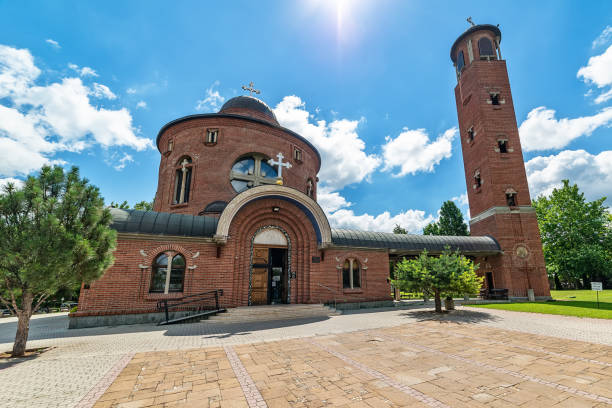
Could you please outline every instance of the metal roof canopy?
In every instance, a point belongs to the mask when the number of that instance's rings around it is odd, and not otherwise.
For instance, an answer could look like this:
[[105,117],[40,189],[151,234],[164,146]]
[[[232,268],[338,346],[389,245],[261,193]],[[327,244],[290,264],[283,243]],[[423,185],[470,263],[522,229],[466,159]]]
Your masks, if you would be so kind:
[[[452,250],[457,250],[468,255],[489,255],[498,254],[502,252],[498,242],[491,236],[440,236],[405,234],[399,234],[341,229],[331,229],[332,245],[340,247],[351,247],[389,250],[392,255],[406,255],[419,254],[425,249],[432,253],[440,253],[447,245]],[[200,237],[213,237],[217,231],[218,218],[209,216],[199,216],[127,209],[110,208],[113,221],[110,227],[121,233],[134,233],[156,235]]]

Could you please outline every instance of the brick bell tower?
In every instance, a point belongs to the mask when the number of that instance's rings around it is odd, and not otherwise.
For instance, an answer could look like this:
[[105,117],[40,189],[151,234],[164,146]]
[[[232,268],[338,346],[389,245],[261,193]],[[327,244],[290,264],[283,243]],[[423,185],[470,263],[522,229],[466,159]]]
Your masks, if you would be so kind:
[[507,289],[510,297],[549,299],[550,293],[536,214],[531,202],[509,81],[506,65],[500,50],[501,33],[498,27],[486,24],[475,25],[471,27],[458,37],[451,49],[451,58],[455,67],[458,82],[455,93],[470,213],[470,233],[475,236],[490,235],[500,243],[503,254],[478,259],[487,289]]

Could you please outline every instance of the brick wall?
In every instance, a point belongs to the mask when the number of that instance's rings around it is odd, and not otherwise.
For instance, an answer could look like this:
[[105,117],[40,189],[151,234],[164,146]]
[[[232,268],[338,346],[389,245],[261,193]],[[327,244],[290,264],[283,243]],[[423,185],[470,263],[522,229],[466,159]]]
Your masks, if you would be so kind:
[[[210,117],[189,119],[171,126],[164,132],[159,141],[159,147],[162,153],[159,171],[158,187],[154,205],[154,211],[191,214],[196,215],[210,203],[219,200],[229,202],[237,193],[230,183],[230,170],[238,158],[249,153],[260,153],[274,159],[280,151],[285,157],[285,161],[291,162],[292,169],[283,169],[284,185],[295,188],[305,193],[308,179],[312,179],[314,188],[314,196],[316,200],[316,176],[320,167],[320,161],[316,153],[308,144],[279,127],[236,118]],[[189,202],[185,204],[173,205],[175,187],[176,169],[180,167],[178,162],[185,155],[191,156],[193,163],[191,187]],[[214,145],[205,145],[204,140],[208,128],[219,129],[218,142]],[[293,159],[294,146],[302,150],[302,162]],[[169,139],[173,141],[173,148],[171,152],[167,152]]]
[[[216,289],[223,289],[222,305],[228,307],[248,305],[252,237],[260,228],[271,225],[279,227],[286,232],[291,243],[291,271],[295,272],[296,278],[291,280],[291,303],[315,303],[334,300],[341,301],[390,300],[388,256],[386,251],[343,249],[328,249],[323,252],[318,249],[316,233],[310,221],[304,212],[288,201],[277,199],[261,199],[245,205],[238,213],[231,224],[228,242],[220,249],[218,258],[216,244],[197,238],[168,238],[161,236],[143,236],[120,234],[115,254],[116,262],[102,278],[92,283],[89,289],[81,288],[78,316],[146,312],[154,311],[157,301],[166,298],[174,298]],[[158,254],[168,250],[179,252],[184,255],[187,261],[183,293],[149,293],[151,278],[151,265]],[[355,257],[362,267],[362,288],[350,290],[342,289],[341,267],[346,257]],[[322,258],[321,263],[313,263],[313,256]],[[278,212],[271,211],[274,206],[281,208]]]

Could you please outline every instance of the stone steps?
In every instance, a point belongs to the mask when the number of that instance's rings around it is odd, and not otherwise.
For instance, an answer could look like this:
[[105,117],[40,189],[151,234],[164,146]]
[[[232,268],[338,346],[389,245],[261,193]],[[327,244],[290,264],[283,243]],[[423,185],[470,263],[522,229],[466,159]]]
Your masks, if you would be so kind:
[[262,321],[284,320],[310,318],[324,318],[341,314],[333,309],[323,305],[317,304],[299,304],[295,305],[270,305],[230,308],[224,313],[209,317],[204,322],[211,323],[242,323]]

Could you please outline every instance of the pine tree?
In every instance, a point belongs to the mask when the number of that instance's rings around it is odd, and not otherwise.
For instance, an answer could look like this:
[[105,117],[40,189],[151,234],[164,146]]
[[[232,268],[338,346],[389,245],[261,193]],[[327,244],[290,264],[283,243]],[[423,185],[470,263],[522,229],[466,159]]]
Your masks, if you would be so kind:
[[112,252],[116,242],[116,232],[109,228],[111,221],[110,211],[104,208],[104,202],[97,187],[90,185],[87,179],[80,179],[78,170],[75,166],[67,173],[59,166],[51,167],[45,166],[36,177],[29,177],[22,188],[17,188],[11,183],[7,184],[0,195],[0,301],[19,318],[12,352],[12,356],[23,356],[26,349],[30,318],[47,298],[62,288],[79,286],[83,281],[87,283],[101,276],[113,262]]

